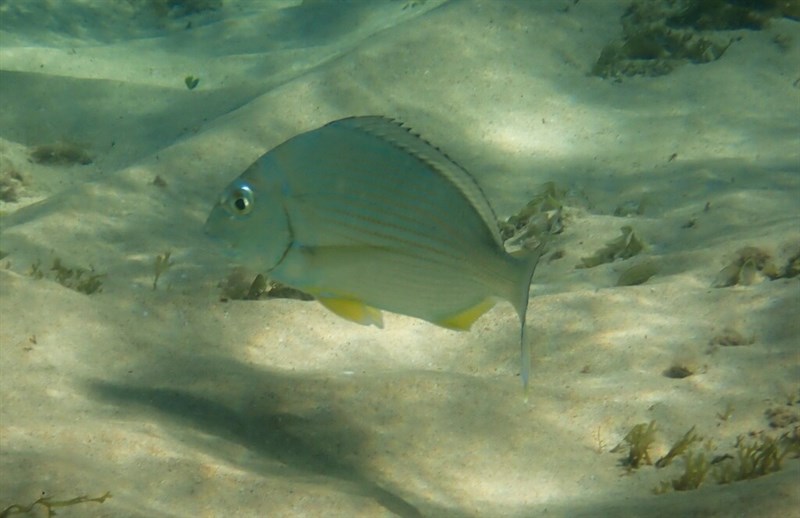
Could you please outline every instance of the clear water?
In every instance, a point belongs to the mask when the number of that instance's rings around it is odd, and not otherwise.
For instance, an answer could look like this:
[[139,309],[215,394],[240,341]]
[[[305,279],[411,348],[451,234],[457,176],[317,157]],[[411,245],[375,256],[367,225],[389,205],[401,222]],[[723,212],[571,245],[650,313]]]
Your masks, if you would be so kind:
[[[791,516],[800,506],[796,452],[788,450],[778,470],[750,480],[717,484],[725,464],[736,467],[737,437],[789,445],[800,417],[799,288],[791,266],[800,250],[800,33],[792,2],[762,27],[692,32],[692,40],[727,47],[719,59],[696,64],[639,41],[632,58],[593,76],[604,47],[622,38],[626,1],[168,1],[0,1],[0,444],[0,507],[112,494],[105,502],[81,501],[56,509],[60,516],[709,516]],[[527,326],[533,349],[531,390],[527,402],[520,390],[516,313],[501,303],[463,334],[399,315],[385,315],[385,329],[356,326],[327,312],[317,303],[292,299],[230,300],[229,289],[245,289],[256,272],[241,272],[202,234],[202,225],[221,188],[267,150],[300,133],[342,117],[371,114],[400,119],[475,175],[500,218],[516,213],[551,180],[557,187],[561,232],[554,235],[533,280]],[[625,436],[637,423],[657,423],[649,455],[655,463],[692,427],[703,439],[689,450],[716,462],[697,490],[652,492],[684,474],[684,456],[663,468],[626,466]],[[629,225],[646,246],[639,254],[583,269],[576,266],[622,234]],[[658,272],[639,286],[616,286],[622,272],[647,262]],[[739,281],[735,286],[711,288],[732,263]]]

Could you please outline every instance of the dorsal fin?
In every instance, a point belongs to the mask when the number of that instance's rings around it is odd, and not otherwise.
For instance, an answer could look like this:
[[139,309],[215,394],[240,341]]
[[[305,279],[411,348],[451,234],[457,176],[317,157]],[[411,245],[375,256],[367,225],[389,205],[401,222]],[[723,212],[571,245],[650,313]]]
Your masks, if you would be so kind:
[[485,223],[497,244],[502,248],[503,244],[499,232],[496,216],[483,191],[474,178],[462,167],[440,150],[400,123],[392,119],[380,116],[360,116],[341,119],[330,123],[326,126],[335,126],[344,127],[364,132],[377,137],[401,149],[423,162],[453,185],[475,208]]

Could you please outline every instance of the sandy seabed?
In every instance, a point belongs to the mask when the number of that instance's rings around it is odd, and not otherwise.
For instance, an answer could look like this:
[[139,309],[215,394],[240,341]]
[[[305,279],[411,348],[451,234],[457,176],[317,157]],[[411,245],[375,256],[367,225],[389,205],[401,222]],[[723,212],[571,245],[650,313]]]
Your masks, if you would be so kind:
[[[800,516],[800,462],[787,454],[780,472],[721,486],[711,476],[696,490],[655,495],[652,489],[682,475],[683,458],[665,468],[621,466],[625,452],[610,452],[636,424],[656,421],[653,461],[693,426],[704,440],[693,448],[709,457],[734,453],[737,436],[751,441],[791,433],[800,410],[800,285],[797,278],[770,279],[756,272],[750,285],[711,289],[712,282],[745,245],[762,248],[781,266],[800,248],[800,31],[798,21],[775,19],[762,31],[732,31],[737,39],[717,62],[680,66],[666,76],[610,80],[588,75],[603,46],[619,34],[624,1],[289,2],[225,2],[223,9],[184,16],[147,12],[140,4],[64,1],[57,7],[32,0],[23,8],[0,3],[0,168],[18,199],[2,202],[0,304],[0,508],[46,496],[59,500],[112,493],[111,499],[56,509],[60,516]],[[313,303],[290,300],[221,302],[219,284],[233,269],[201,234],[202,224],[221,188],[263,152],[296,134],[341,117],[377,113],[402,120],[474,173],[500,216],[516,212],[549,180],[565,188],[564,229],[550,244],[563,258],[545,257],[534,278],[527,323],[534,351],[530,398],[525,402],[520,391],[516,314],[502,303],[462,334],[406,317],[386,314],[384,330],[350,324]],[[636,258],[578,270],[574,266],[616,237],[629,224],[647,246]],[[61,285],[50,268],[56,256],[64,267],[91,269],[82,278],[101,273],[102,290],[89,296]],[[643,285],[616,287],[620,272],[643,259],[657,263],[658,273]],[[74,150],[69,164],[31,158],[59,141]],[[168,250],[173,263],[153,291],[154,259]],[[615,208],[645,200],[642,213],[615,217]],[[746,338],[741,346],[713,344],[736,333]],[[693,373],[681,379],[664,375],[675,365]],[[770,426],[769,410],[783,415],[783,422]],[[187,89],[185,77],[199,78],[196,89]]]

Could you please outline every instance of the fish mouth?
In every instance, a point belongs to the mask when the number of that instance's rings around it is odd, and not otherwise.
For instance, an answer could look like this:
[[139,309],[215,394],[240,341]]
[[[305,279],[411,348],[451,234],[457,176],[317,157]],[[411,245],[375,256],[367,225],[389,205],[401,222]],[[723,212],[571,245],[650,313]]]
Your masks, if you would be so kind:
[[214,243],[215,247],[225,256],[230,258],[236,256],[236,249],[233,243],[224,238],[224,234],[214,220],[215,220],[213,211],[204,224],[202,228],[203,235],[210,241]]
[[216,205],[210,212],[203,225],[203,233],[208,237],[215,240],[220,240],[225,235],[224,226],[227,220],[224,209],[220,205]]

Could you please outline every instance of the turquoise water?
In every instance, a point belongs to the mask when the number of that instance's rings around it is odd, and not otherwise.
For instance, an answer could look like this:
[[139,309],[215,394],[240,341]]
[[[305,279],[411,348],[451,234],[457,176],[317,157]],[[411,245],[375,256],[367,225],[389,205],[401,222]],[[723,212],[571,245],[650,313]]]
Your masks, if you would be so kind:
[[[112,497],[56,508],[60,516],[790,516],[799,507],[797,455],[788,449],[779,470],[750,480],[718,485],[718,472],[735,463],[737,436],[753,442],[776,439],[782,451],[796,433],[800,413],[796,259],[800,244],[800,31],[793,7],[749,13],[746,27],[717,30],[707,24],[725,14],[706,15],[699,29],[654,0],[638,21],[663,48],[640,34],[623,33],[628,1],[202,1],[32,1],[0,3],[0,510],[41,498]],[[383,330],[344,322],[314,302],[291,299],[238,300],[257,272],[239,271],[201,231],[220,189],[263,153],[289,138],[342,117],[374,114],[399,119],[448,154],[476,178],[501,219],[513,215],[554,181],[555,205],[536,207],[536,218],[559,222],[533,281],[526,328],[534,351],[529,400],[520,392],[517,315],[501,303],[464,334],[388,313]],[[690,450],[716,461],[697,490],[652,492],[684,474],[684,457],[663,468],[626,466],[625,436],[636,424],[657,423],[649,455],[655,463],[691,428],[704,439]],[[645,246],[635,256],[615,252],[598,265],[579,269],[627,226]],[[643,264],[657,273],[640,285],[617,286],[624,271]],[[667,48],[664,26],[704,48]],[[735,285],[711,288],[735,270]]]

